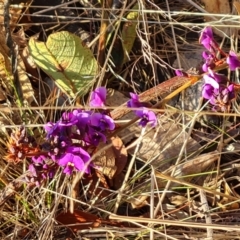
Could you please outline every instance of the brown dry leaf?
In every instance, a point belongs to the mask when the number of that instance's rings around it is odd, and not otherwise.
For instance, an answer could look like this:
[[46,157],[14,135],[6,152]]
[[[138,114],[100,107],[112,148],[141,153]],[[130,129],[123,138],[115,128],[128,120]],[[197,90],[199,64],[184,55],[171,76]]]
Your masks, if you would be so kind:
[[127,161],[127,151],[119,137],[112,137],[109,141],[109,146],[106,146],[106,144],[102,143],[97,147],[96,154],[96,158],[94,159],[94,163],[98,168],[99,172],[100,171],[110,179],[112,179],[114,175],[115,176],[121,173],[125,166]]
[[28,48],[27,47],[27,41],[25,37],[25,33],[23,29],[20,29],[19,31],[13,34],[13,39],[18,46],[19,50],[17,58],[18,59],[17,63],[18,62],[17,68],[19,80],[21,85],[21,91],[23,95],[23,99],[27,101],[30,105],[34,98],[34,92],[32,86],[28,77],[26,73],[26,67],[25,62],[30,62],[22,58],[24,49]]
[[[12,30],[14,29],[16,24],[17,24],[22,12],[23,7],[24,9],[25,3],[22,2],[17,5],[13,4],[15,5],[10,5],[9,9],[10,21],[9,23],[11,27],[12,25]],[[3,23],[4,21],[4,2],[5,2],[4,0],[0,0],[0,23]]]
[[[201,1],[205,6],[205,10],[210,13],[215,14],[224,14],[228,15],[232,14],[231,11],[230,1],[228,0],[210,0],[212,1],[206,0],[201,0]],[[214,33],[215,33],[222,37],[223,37],[225,33],[228,36],[232,35],[231,34],[231,28],[227,27],[218,27],[219,30],[215,29],[215,28],[213,29]],[[211,18],[213,17],[205,16],[205,21],[210,23],[209,24],[211,25],[211,21],[216,21],[217,18],[221,23],[221,18],[223,17],[218,17],[214,16],[215,18],[216,19]],[[231,22],[225,22],[225,24],[231,24]]]
[[1,83],[6,90],[7,94],[10,94],[12,89],[12,85],[13,79],[12,70],[9,58],[9,51],[4,51],[6,50],[5,39],[1,37],[1,33],[0,36],[0,73]]
[[[78,232],[76,231],[83,230],[93,228],[97,228],[100,226],[101,222],[101,220],[95,215],[89,213],[83,212],[79,210],[74,210],[74,212],[73,213],[67,212],[66,213],[64,212],[60,213],[56,218],[56,221],[65,226],[66,227],[70,228],[73,232]],[[67,226],[70,225],[72,226]]]
[[86,175],[82,180],[83,185],[86,186],[87,186],[87,194],[89,198],[90,198],[98,196],[98,199],[102,199],[110,195],[110,191],[104,190],[109,188],[105,179],[105,182],[102,175],[101,180],[95,171],[94,173],[90,175]]
[[[165,171],[163,173],[167,175],[170,175],[174,167],[176,167],[175,174],[174,172],[174,177],[178,177],[192,175],[204,172],[207,168],[209,168],[212,164],[213,163],[218,160],[219,153],[215,150],[214,152],[203,154],[191,160],[189,160],[183,163],[176,166],[171,167]],[[166,183],[160,179],[157,179],[158,185],[159,188],[164,187]],[[188,177],[184,177],[185,181],[189,182],[193,179],[193,175]],[[202,185],[199,182],[202,178],[198,178],[198,185]],[[173,184],[174,186],[178,186],[180,184],[174,183]]]
[[34,92],[32,86],[28,77],[26,74],[26,70],[22,58],[18,55],[17,59],[18,59],[17,69],[18,71],[19,80],[21,84],[21,91],[23,95],[23,99],[27,101],[29,105],[30,105],[34,98]]
[[[1,30],[0,39],[0,53],[4,55],[4,57],[7,57],[9,53],[9,50],[5,42],[6,40],[6,34],[4,26],[4,2],[5,2],[4,0],[0,0],[0,32]],[[18,6],[14,5],[10,6],[9,12],[10,18],[9,25],[11,26],[15,25],[18,21],[19,17],[20,17],[22,12],[22,8],[24,7],[24,3],[20,3]],[[8,69],[8,66],[5,67]],[[14,28],[10,30],[12,30],[15,28],[13,27]],[[8,64],[8,62],[5,63]],[[9,65],[10,67],[10,62]],[[5,60],[6,62],[6,59]]]
[[[153,165],[157,169],[163,172],[169,168],[177,157],[178,157],[181,150],[185,141],[187,141],[186,148],[186,152],[190,154],[190,153],[195,152],[200,148],[200,145],[190,137],[186,140],[186,132],[182,130],[182,126],[178,126],[178,124],[173,121],[169,121],[169,117],[166,115],[158,115],[159,123],[157,129],[152,129],[149,125],[147,129],[148,130],[147,134],[143,137],[137,157],[146,162]],[[129,133],[135,126],[135,132],[139,132],[139,126],[134,125],[129,128]],[[135,145],[127,151],[131,154],[133,154],[135,149]]]
[[100,143],[96,150],[96,156],[93,161],[94,165],[96,165],[98,170],[108,177],[110,179],[112,179],[117,169],[115,162],[115,155],[113,150],[111,146],[106,146],[106,144],[104,143]]
[[20,50],[20,51],[26,47],[27,47],[27,43],[28,41],[25,36],[25,32],[23,28],[19,29],[17,32],[13,32],[12,35],[13,40],[18,46]]
[[[0,29],[1,32],[0,37],[0,76],[2,81],[2,85],[7,89],[7,94],[11,94],[12,89],[13,77],[11,64],[9,56],[10,51],[6,44],[6,34],[5,29],[3,25],[4,21],[4,1],[0,0],[0,24],[1,22]],[[20,81],[23,94],[23,98],[29,102],[27,103],[31,103],[34,93],[32,87],[26,74],[25,73],[24,65],[19,55],[17,61],[18,63],[17,68],[19,80]],[[10,20],[9,22],[10,26],[16,25],[22,12],[22,8],[24,7],[25,3],[20,3],[18,6],[10,5]],[[15,42],[17,46],[20,42],[19,49],[26,41],[24,31],[20,29],[18,32],[13,34],[13,39],[18,40]],[[10,30],[14,30],[14,26],[13,28]]]
[[112,147],[115,157],[115,164],[117,168],[114,177],[115,177],[121,173],[126,165],[127,161],[127,151],[121,139],[117,136],[111,138]]
[[239,16],[240,14],[240,3],[237,1],[233,1],[233,5],[235,8],[238,14]]

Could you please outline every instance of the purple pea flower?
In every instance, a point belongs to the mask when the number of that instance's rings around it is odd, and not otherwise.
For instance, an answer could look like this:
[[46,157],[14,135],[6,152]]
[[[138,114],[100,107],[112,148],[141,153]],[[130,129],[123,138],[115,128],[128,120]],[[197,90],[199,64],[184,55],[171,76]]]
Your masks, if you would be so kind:
[[147,104],[149,103],[139,101],[139,97],[138,95],[134,93],[130,93],[130,95],[131,99],[127,102],[127,107],[132,108],[148,107],[152,105],[151,104]]
[[44,125],[44,128],[47,133],[47,139],[49,139],[49,138],[61,135],[61,136],[65,135],[65,136],[69,135],[71,131],[70,130],[73,125],[77,123],[77,119],[76,118],[72,112],[65,112],[64,114],[63,112],[61,119],[55,123],[49,122],[48,123]]
[[216,73],[210,69],[209,70],[209,74],[205,74],[203,78],[205,82],[205,84],[209,84],[213,86],[215,88],[219,88],[219,85],[226,85],[228,81],[228,79],[225,75],[217,73]]
[[210,68],[209,70],[209,74],[205,74],[203,78],[205,82],[204,87],[203,85],[202,95],[204,99],[210,100],[210,104],[214,104],[215,100],[214,101],[214,96],[217,96],[219,93],[219,89],[225,87],[228,81],[227,77],[224,75],[213,72]]
[[89,173],[90,171],[88,164],[89,160],[90,160],[90,156],[85,150],[80,147],[79,147],[72,146],[67,148],[66,153],[62,155],[58,161],[58,163],[59,165],[64,167],[64,171],[63,172],[69,175],[71,175],[74,170],[80,171],[84,171],[85,173]]
[[91,115],[91,119],[90,121],[92,126],[98,127],[101,131],[106,131],[107,129],[112,130],[114,130],[115,126],[114,120],[109,116],[101,113],[94,113]]
[[28,183],[33,183],[37,186],[40,186],[40,183],[44,181],[42,180],[49,178],[53,178],[55,174],[57,167],[56,163],[51,162],[47,163],[43,160],[43,162],[34,162],[31,164],[30,164],[28,169],[30,173],[29,172],[28,177],[30,177],[30,182]]
[[64,112],[62,115],[61,119],[58,121],[59,125],[59,126],[70,127],[74,125],[77,121],[76,116],[72,113],[74,112]]
[[36,164],[43,164],[47,158],[45,155],[41,155],[37,156],[33,156],[32,158],[32,161]]
[[216,65],[215,63],[214,56],[214,55],[205,51],[202,54],[203,58],[205,59],[205,63],[203,64],[202,69],[204,72],[208,72],[209,68],[212,69],[214,69]]
[[90,122],[92,112],[90,111],[82,111],[80,112],[74,112],[74,113],[76,117],[77,121],[76,125],[78,129],[79,130],[84,132],[87,126]]
[[107,91],[105,87],[100,87],[96,88],[91,94],[90,97],[90,103],[89,103],[91,107],[104,107],[105,105],[106,98],[107,94]]
[[28,169],[30,172],[32,177],[37,177],[37,172],[35,167],[34,164],[30,164],[28,168]]
[[175,72],[176,76],[183,76],[188,77],[188,74],[185,72],[179,69],[176,69]]
[[102,142],[106,143],[106,136],[102,133],[92,127],[88,127],[88,129],[85,133],[83,140],[87,146],[88,145],[98,146],[99,143]]
[[141,118],[139,124],[140,125],[143,127],[145,127],[149,122],[153,128],[154,127],[157,125],[157,120],[156,116],[154,112],[147,109],[148,108],[144,108],[140,110],[138,110],[135,112],[138,117]]
[[233,71],[240,67],[240,62],[235,52],[231,51],[230,50],[229,55],[226,60],[227,64],[228,64],[231,71]]
[[127,107],[132,108],[138,108],[143,106],[143,104],[139,101],[139,97],[138,95],[134,93],[130,93],[131,98],[132,99],[127,102]]
[[233,100],[235,97],[235,93],[234,86],[235,85],[231,84],[227,87],[223,86],[219,86],[218,88],[214,88],[213,86],[209,84],[205,84],[203,87],[202,94],[203,98],[207,99],[214,107],[213,108],[215,111],[219,109],[222,111],[226,111],[228,105],[229,107],[231,100]]
[[211,104],[215,104],[214,95],[214,93],[218,92],[218,88],[214,88],[211,84],[206,84],[203,86],[202,93],[202,97],[205,99],[209,100]]
[[199,42],[208,50],[211,52],[215,51],[214,50],[214,46],[215,48],[216,44],[214,40],[212,29],[211,27],[205,27],[201,33],[199,38]]
[[48,139],[53,136],[56,136],[59,132],[60,130],[61,132],[61,126],[60,128],[59,123],[57,123],[49,122],[45,124],[44,127],[44,128],[47,133],[47,134],[46,138]]
[[233,100],[235,97],[235,93],[234,84],[230,84],[229,86],[225,88],[221,91],[222,97],[223,102],[226,103],[229,101]]

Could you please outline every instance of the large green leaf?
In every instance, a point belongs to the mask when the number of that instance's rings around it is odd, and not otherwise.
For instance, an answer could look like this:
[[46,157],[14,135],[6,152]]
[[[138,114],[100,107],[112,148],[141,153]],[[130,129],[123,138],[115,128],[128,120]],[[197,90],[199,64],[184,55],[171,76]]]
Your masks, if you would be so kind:
[[46,43],[38,41],[33,38],[30,39],[29,44],[29,49],[30,53],[33,57],[37,65],[51,77],[55,82],[58,87],[66,94],[70,97],[74,97],[78,94],[81,95],[85,94],[94,83],[94,79],[97,73],[98,68],[98,64],[91,51],[82,41],[79,37],[72,34],[66,31],[61,32],[53,33],[48,38]]

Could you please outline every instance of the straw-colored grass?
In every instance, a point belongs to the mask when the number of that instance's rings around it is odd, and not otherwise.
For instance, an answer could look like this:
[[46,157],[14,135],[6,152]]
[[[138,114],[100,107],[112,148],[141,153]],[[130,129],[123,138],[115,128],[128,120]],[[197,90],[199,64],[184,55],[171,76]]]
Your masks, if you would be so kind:
[[[77,108],[72,99],[63,98],[59,90],[50,87],[46,82],[46,75],[37,68],[33,72],[27,72],[34,91],[34,98],[30,105],[23,102],[17,90],[10,92],[6,91],[6,96],[0,107],[1,136],[0,141],[0,205],[0,239],[7,239],[171,239],[240,239],[239,182],[239,114],[238,97],[234,103],[231,113],[222,113],[212,112],[202,100],[194,95],[190,99],[195,102],[195,108],[186,109],[188,89],[184,91],[173,101],[169,102],[165,109],[155,109],[159,114],[159,126],[149,135],[150,127],[141,131],[129,126],[124,134],[118,133],[125,142],[129,161],[119,177],[120,184],[115,188],[108,182],[110,188],[106,189],[99,180],[93,183],[77,173],[68,178],[60,168],[54,178],[46,181],[39,187],[29,188],[25,180],[29,163],[27,159],[16,164],[4,160],[9,150],[7,144],[12,134],[23,124],[39,145],[46,137],[42,126],[49,121],[57,121],[62,111]],[[52,6],[46,6],[47,1],[34,1],[25,5],[22,18],[13,29],[16,33],[22,26],[25,33],[25,45],[30,38],[39,34],[40,41],[46,41],[48,35],[54,32],[65,30],[87,38],[86,44],[91,49],[101,65],[94,87],[103,85],[125,94],[132,92],[141,93],[174,76],[174,68],[195,67],[201,66],[201,55],[196,65],[192,66],[194,59],[203,49],[198,42],[198,35],[205,25],[209,25],[221,31],[223,26],[232,30],[238,29],[239,15],[207,14],[199,1],[145,1],[139,0],[123,2],[121,8],[117,10],[102,8],[96,3],[74,1],[61,3],[56,0]],[[101,219],[101,226],[72,232],[68,228],[58,224],[55,217],[61,212],[74,207],[78,210],[92,214]],[[125,61],[117,66],[119,58],[113,59],[112,51],[116,51],[117,57],[121,58],[121,50],[117,44],[122,40],[121,29],[127,15],[138,2],[138,19],[131,21],[136,24],[136,37],[131,51]],[[231,49],[238,51],[238,35],[232,35],[216,36],[224,50]],[[204,153],[209,155],[204,158],[205,166],[199,172],[198,165],[185,167],[195,158]],[[164,139],[176,133],[176,141],[181,141],[180,146],[172,148],[173,140],[163,145]],[[143,145],[151,152],[152,143],[162,147],[145,156],[142,149]],[[100,32],[104,24],[110,26],[103,37]],[[174,152],[174,156],[162,158],[166,150]],[[238,72],[231,74],[231,81],[238,81]],[[107,46],[102,54],[99,50],[99,42]],[[192,151],[188,146],[190,142],[199,146]],[[87,106],[87,96],[80,101],[83,107]],[[161,100],[153,96],[152,105]],[[183,61],[185,53],[189,58],[187,63]],[[204,16],[212,18],[209,22],[205,22]],[[1,79],[1,84],[6,90],[6,83]],[[14,57],[23,50],[19,48]],[[122,105],[121,98],[116,105]],[[124,124],[118,120],[119,127]],[[24,17],[30,17],[30,23]],[[77,189],[74,196],[73,187]],[[130,116],[125,122],[131,120]],[[108,37],[112,38],[107,42]]]

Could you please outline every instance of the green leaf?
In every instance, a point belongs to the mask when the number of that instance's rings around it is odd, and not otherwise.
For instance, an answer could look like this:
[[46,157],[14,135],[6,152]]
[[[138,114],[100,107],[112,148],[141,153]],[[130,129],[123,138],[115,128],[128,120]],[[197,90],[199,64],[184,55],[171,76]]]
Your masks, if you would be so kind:
[[94,83],[94,79],[97,73],[98,69],[98,64],[91,51],[82,41],[79,37],[70,33],[66,31],[61,32],[53,33],[48,38],[46,43],[38,41],[33,38],[30,39],[29,44],[29,52],[33,57],[37,65],[53,79],[58,87],[67,95],[70,97],[76,97],[77,94],[84,95]]
[[140,16],[139,17],[139,13],[137,10],[139,10],[139,8],[138,4],[135,4],[132,10],[136,10],[135,11],[129,12],[129,13],[126,18],[129,21],[127,21],[123,24],[122,33],[122,42],[125,54],[124,61],[125,62],[127,62],[129,58],[128,56],[132,49],[134,42],[136,38],[136,27],[138,23],[137,21]]

